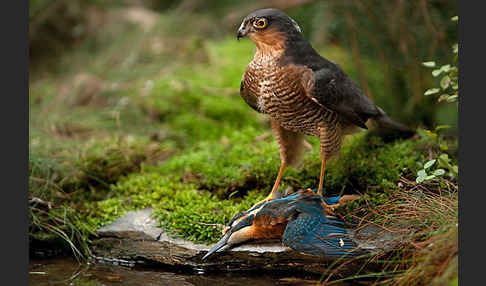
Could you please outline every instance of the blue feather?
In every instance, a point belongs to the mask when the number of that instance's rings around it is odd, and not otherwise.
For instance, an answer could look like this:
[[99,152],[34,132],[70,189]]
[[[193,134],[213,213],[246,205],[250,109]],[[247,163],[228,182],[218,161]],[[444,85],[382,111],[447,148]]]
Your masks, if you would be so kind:
[[[227,233],[206,256],[212,254],[227,243],[230,235],[239,231],[239,230],[251,225],[267,216],[281,220],[282,223],[287,223],[285,230],[282,236],[282,243],[287,246],[297,251],[318,256],[339,257],[350,255],[357,255],[363,253],[363,251],[358,252],[357,246],[348,236],[344,227],[344,222],[336,217],[327,215],[325,209],[322,204],[322,200],[325,200],[327,204],[333,205],[339,202],[340,196],[325,198],[327,197],[317,195],[317,188],[313,192],[301,191],[265,202],[260,203],[245,212],[236,215],[230,222],[230,229]],[[270,227],[257,229],[257,231],[273,231],[271,225]],[[238,221],[237,225],[233,225],[235,221]]]
[[[348,255],[355,255],[360,253],[356,250],[357,246],[347,235],[346,230],[343,228],[344,222],[335,218],[331,218],[327,217],[324,209],[319,200],[315,200],[304,194],[300,194],[301,197],[297,200],[297,207],[298,215],[288,223],[282,238],[283,244],[295,250],[309,254],[332,257],[340,257]],[[338,201],[340,197],[333,197],[329,202]],[[321,196],[311,196],[319,198]]]
[[[342,197],[341,196],[325,197],[326,193],[326,189],[324,187],[322,190],[322,194],[323,198],[328,205],[333,205],[337,204]],[[312,191],[317,194],[318,189],[316,188],[315,187]]]

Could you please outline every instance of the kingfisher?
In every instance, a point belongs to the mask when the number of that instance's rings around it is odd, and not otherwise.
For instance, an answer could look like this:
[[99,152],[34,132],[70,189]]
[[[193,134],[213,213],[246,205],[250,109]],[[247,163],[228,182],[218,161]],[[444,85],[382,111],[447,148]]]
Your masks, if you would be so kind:
[[259,203],[247,211],[235,215],[223,231],[223,236],[202,259],[205,259],[222,248],[227,248],[247,242],[257,240],[281,239],[283,245],[300,252],[317,256],[336,257],[353,256],[364,253],[349,236],[344,228],[344,222],[336,217],[327,214],[322,202],[323,199],[329,204],[335,204],[358,198],[357,194],[331,197],[324,197],[319,195],[316,189],[298,190],[292,194],[282,195],[272,200]]

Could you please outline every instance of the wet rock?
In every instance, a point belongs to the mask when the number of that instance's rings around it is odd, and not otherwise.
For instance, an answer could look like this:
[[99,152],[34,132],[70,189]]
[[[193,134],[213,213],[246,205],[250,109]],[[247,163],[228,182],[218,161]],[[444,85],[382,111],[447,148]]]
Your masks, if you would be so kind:
[[[159,227],[155,219],[151,217],[152,209],[144,209],[144,210],[128,212],[125,216],[102,228],[97,231],[99,237],[92,243],[92,251],[95,257],[102,259],[118,259],[134,262],[142,260],[148,262],[191,269],[197,272],[270,270],[275,271],[303,271],[313,273],[322,273],[335,259],[313,256],[297,252],[284,246],[278,241],[261,242],[239,246],[216,254],[203,261],[201,259],[210,248],[208,245],[198,244],[179,238],[171,237]],[[357,233],[352,230],[347,231],[361,247],[372,252],[393,247],[397,242],[397,236],[376,226],[371,226],[361,230]],[[357,261],[346,266],[351,269],[361,262]],[[347,269],[340,269],[341,274]]]

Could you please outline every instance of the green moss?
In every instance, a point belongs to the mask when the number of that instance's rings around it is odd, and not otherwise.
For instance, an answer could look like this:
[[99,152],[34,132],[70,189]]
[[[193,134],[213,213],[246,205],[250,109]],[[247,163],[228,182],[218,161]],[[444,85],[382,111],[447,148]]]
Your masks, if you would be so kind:
[[122,180],[112,187],[110,194],[112,198],[94,203],[87,203],[86,207],[90,210],[89,220],[97,226],[105,225],[130,210],[152,207],[162,226],[172,233],[190,240],[200,242],[210,242],[218,239],[221,232],[219,225],[227,223],[235,213],[245,210],[265,197],[259,193],[255,192],[250,193],[243,199],[219,200],[210,193],[196,190],[195,186],[191,184],[186,184],[163,177],[156,173],[144,173],[132,175]]
[[[273,139],[256,141],[259,132],[251,128],[247,128],[242,131],[236,131],[225,140],[225,144],[216,141],[202,142],[182,155],[174,157],[156,167],[147,166],[144,173],[131,175],[121,180],[109,190],[111,198],[96,203],[96,207],[92,208],[91,217],[97,219],[97,224],[102,225],[123,214],[128,210],[155,207],[157,217],[169,231],[191,240],[201,242],[213,241],[219,237],[220,229],[213,224],[225,224],[235,213],[246,209],[259,200],[264,198],[270,190],[280,163],[277,145]],[[344,144],[342,156],[328,165],[325,186],[329,195],[340,193],[360,193],[365,195],[359,200],[345,206],[345,213],[364,205],[378,206],[388,201],[400,176],[411,173],[416,167],[415,161],[420,160],[420,153],[415,151],[420,142],[415,140],[396,141],[386,144],[379,138],[358,134]],[[306,156],[302,170],[290,169],[285,176],[284,185],[290,185],[296,188],[317,187],[320,163],[317,151],[312,151]]]
[[400,175],[416,168],[415,161],[421,157],[420,153],[415,151],[417,143],[412,140],[398,141],[386,144],[378,137],[362,135],[354,137],[352,141],[343,148],[340,158],[329,165],[329,169],[327,177],[327,183],[330,189],[338,190],[341,186],[345,185],[358,190],[365,191],[367,187],[372,187],[379,186],[385,188],[389,188],[398,181]]
[[[255,140],[262,134],[253,128],[246,128],[230,135],[219,141],[202,142],[192,149],[180,155],[153,169],[162,175],[183,176],[200,188],[216,192],[226,198],[231,192],[252,189],[269,189],[272,185],[280,164],[278,147],[273,137],[263,140]],[[413,140],[397,141],[387,144],[377,137],[369,137],[364,134],[359,134],[352,137],[344,144],[341,156],[337,159],[329,162],[326,169],[325,184],[328,194],[357,193],[371,192],[375,189],[382,191],[394,186],[401,174],[413,172],[416,168],[416,163],[420,158],[420,153],[415,150],[419,143]],[[307,153],[301,168],[297,169],[289,167],[285,172],[283,183],[298,188],[315,188],[318,184],[320,166],[318,142],[315,138],[309,138],[313,146],[313,150]]]
[[[253,187],[265,187],[269,185],[274,175],[274,171],[278,169],[280,163],[277,144],[273,139],[270,142],[266,141],[255,141],[260,133],[253,128],[248,127],[241,131],[236,131],[229,136],[217,141],[202,142],[192,149],[185,152],[180,156],[174,158],[154,169],[162,175],[172,175],[181,176],[188,175],[190,180],[194,181],[200,188],[211,190],[227,189],[226,192],[232,192],[246,186],[247,189]],[[252,182],[251,181],[255,182],[253,186],[246,185]]]

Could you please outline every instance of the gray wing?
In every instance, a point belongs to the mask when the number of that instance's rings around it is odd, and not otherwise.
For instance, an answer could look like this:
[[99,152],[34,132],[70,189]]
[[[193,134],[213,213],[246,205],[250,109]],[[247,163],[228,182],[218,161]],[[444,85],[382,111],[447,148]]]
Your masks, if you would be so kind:
[[286,49],[285,53],[281,60],[282,65],[291,64],[303,67],[307,69],[302,77],[303,85],[309,89],[308,96],[321,105],[326,108],[334,111],[339,115],[340,119],[366,129],[365,122],[370,118],[381,115],[379,111],[376,107],[363,93],[355,82],[351,80],[341,68],[336,64],[319,55],[312,47],[308,41],[303,38],[293,43],[293,48]]
[[345,74],[339,67],[330,65],[314,71],[314,86],[310,93],[311,97],[316,99],[320,104],[328,108],[337,112],[341,117],[350,122],[365,129],[367,128],[365,124],[368,119],[380,115],[380,113],[376,106],[363,93],[356,83]]

